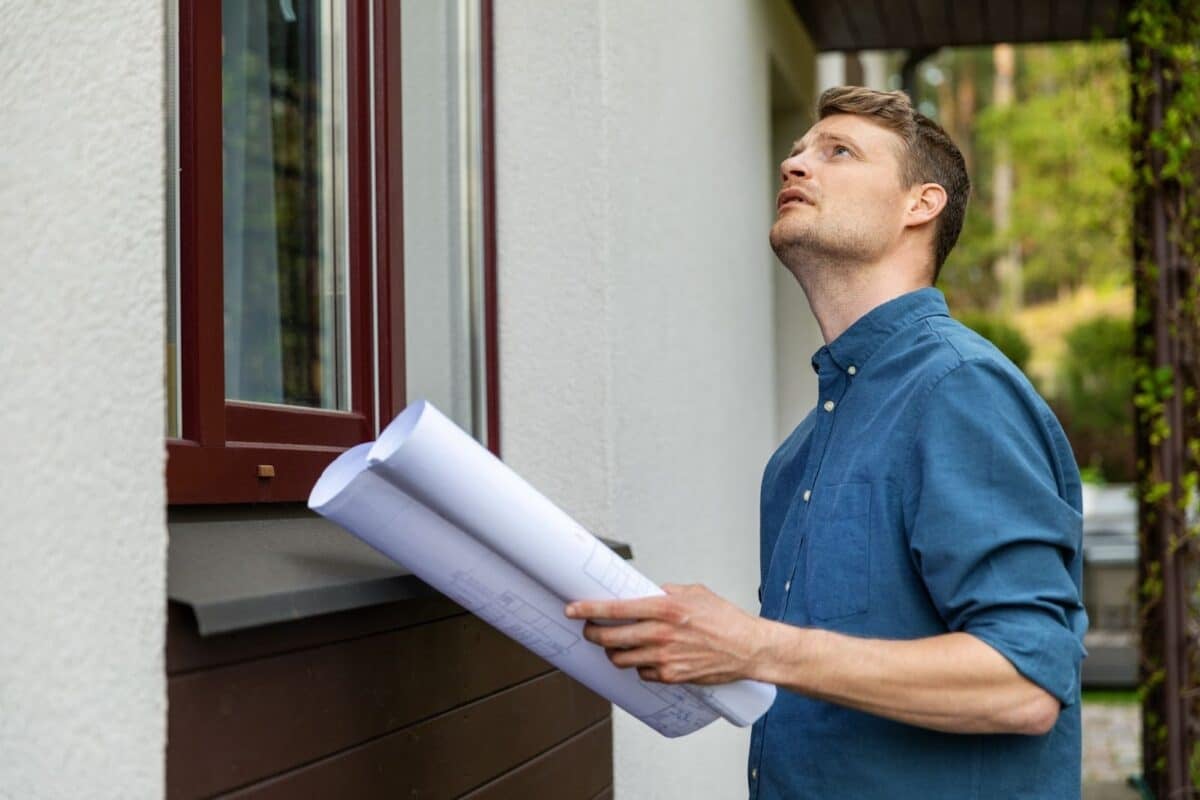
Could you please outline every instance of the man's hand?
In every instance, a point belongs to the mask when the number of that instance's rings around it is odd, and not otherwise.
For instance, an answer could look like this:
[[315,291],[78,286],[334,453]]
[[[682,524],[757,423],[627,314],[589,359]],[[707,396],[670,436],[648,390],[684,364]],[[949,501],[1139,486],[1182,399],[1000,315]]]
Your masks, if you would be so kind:
[[[749,677],[763,643],[762,621],[700,585],[680,586],[666,583],[663,587],[666,596],[619,601],[582,601],[568,604],[566,616],[590,620],[584,627],[585,638],[604,647],[610,660],[618,667],[636,667],[642,679],[670,683],[688,682],[702,684],[726,683]],[[623,622],[617,625],[599,625],[596,621]]]
[[611,661],[618,667],[636,667],[643,679],[671,683],[716,684],[748,678],[774,684],[808,696],[912,724],[948,732],[1045,734],[1056,723],[1060,701],[1019,673],[1003,655],[969,633],[955,632],[911,640],[866,639],[818,629],[797,627],[752,616],[702,586],[664,585],[666,596],[624,601],[581,601],[567,605],[566,616],[590,620],[583,630],[586,638],[604,647]]

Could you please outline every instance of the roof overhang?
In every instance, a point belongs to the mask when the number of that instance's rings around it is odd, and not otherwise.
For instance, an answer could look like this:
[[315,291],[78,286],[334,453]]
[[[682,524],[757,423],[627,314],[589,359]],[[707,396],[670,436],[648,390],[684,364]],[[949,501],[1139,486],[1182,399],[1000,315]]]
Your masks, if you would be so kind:
[[847,51],[889,49],[927,50],[943,47],[1107,39],[1124,37],[1131,0],[792,0],[793,6],[820,51]]

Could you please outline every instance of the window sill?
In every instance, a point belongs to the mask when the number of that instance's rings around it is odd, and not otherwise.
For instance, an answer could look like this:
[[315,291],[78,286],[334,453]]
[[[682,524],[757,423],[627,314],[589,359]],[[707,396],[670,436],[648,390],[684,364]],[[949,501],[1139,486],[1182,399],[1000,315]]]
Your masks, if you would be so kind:
[[[405,568],[383,556],[333,524],[296,505],[280,507],[247,506],[225,507],[170,507],[167,598],[192,608],[201,637],[414,598],[433,596],[437,593]],[[633,557],[629,545],[603,540],[626,560]]]

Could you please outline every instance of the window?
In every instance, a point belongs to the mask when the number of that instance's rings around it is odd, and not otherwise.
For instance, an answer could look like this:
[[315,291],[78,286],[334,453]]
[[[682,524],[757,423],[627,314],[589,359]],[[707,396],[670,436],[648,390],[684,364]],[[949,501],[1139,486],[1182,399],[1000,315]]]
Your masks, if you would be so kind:
[[382,0],[180,0],[174,18],[177,52],[170,149],[175,180],[167,214],[176,229],[168,259],[167,412],[169,502],[175,504],[302,501],[325,465],[346,447],[371,438],[413,396],[427,396],[496,450],[495,303],[490,144],[490,2],[398,3]]
[[403,170],[410,200],[404,205],[405,255],[406,382],[462,426],[479,434],[485,428],[482,375],[483,337],[479,326],[483,262],[481,183],[482,164],[481,109],[481,69],[472,54],[478,52],[478,16],[473,2],[402,3]]

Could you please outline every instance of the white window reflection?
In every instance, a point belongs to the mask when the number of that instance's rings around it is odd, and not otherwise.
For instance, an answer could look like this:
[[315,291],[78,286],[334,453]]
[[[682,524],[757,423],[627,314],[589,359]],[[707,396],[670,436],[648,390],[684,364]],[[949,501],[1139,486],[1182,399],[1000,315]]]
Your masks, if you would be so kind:
[[483,335],[482,135],[481,120],[479,6],[475,0],[401,4],[402,52],[406,378],[408,398],[427,398],[477,438],[485,438],[485,387]]

